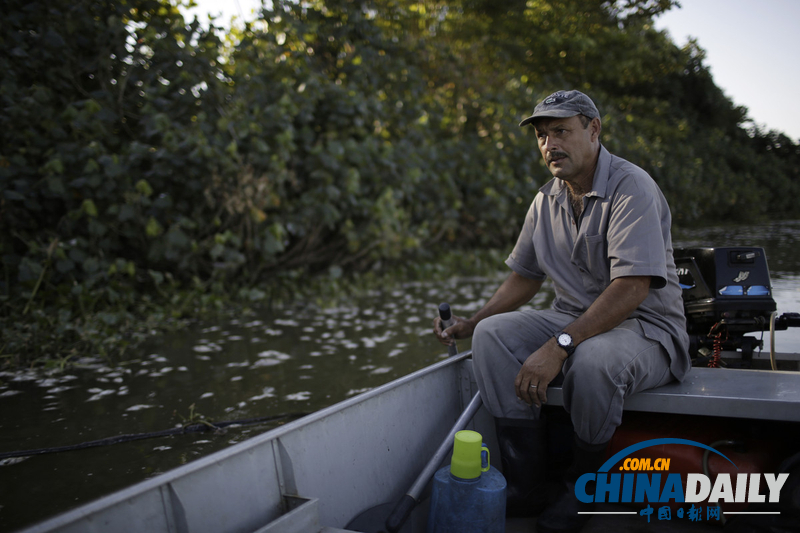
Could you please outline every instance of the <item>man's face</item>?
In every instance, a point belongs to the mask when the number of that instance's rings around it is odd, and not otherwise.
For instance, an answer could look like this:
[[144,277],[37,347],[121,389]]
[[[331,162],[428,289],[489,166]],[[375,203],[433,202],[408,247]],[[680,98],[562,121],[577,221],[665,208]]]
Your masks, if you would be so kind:
[[534,126],[540,151],[552,175],[571,183],[585,179],[585,176],[593,171],[597,156],[597,145],[599,137],[600,127],[600,119],[593,119],[585,129],[579,115],[568,118],[540,118],[535,121]]

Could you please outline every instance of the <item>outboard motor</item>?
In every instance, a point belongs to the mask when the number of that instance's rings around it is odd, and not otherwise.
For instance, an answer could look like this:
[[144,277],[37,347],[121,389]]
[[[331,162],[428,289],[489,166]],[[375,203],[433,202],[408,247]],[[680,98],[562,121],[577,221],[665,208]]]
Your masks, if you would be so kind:
[[[749,367],[751,362],[754,349],[763,347],[763,341],[752,337],[746,337],[745,333],[769,330],[776,304],[773,298],[768,266],[764,249],[755,247],[723,247],[719,248],[697,248],[675,249],[674,256],[683,297],[688,331],[691,343],[690,352],[695,360],[695,364],[708,362],[708,366],[718,366],[722,350],[742,350],[742,366]],[[798,320],[797,313],[789,313],[776,320],[775,329],[786,329]]]

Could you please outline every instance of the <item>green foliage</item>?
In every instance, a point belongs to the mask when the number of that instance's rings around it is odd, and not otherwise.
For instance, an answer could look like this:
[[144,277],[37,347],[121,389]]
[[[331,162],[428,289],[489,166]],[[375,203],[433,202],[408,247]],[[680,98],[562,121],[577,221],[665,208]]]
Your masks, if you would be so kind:
[[404,0],[275,0],[259,19],[221,40],[221,32],[184,19],[171,0],[41,1],[8,0],[0,6],[0,69],[0,252],[1,358],[19,363],[50,359],[60,364],[85,353],[118,354],[153,330],[237,301],[252,305],[284,298],[306,286],[327,294],[355,274],[433,257],[430,251],[510,246],[535,191],[549,178],[530,134],[516,126],[540,98],[559,88],[578,88],[592,94],[603,114],[603,144],[644,167],[655,177],[670,201],[676,221],[792,215],[791,199],[799,192],[797,144],[783,135],[748,127],[747,110],[733,105],[714,84],[696,44],[680,49],[652,27],[652,19],[673,6],[672,0],[470,0],[411,2]]

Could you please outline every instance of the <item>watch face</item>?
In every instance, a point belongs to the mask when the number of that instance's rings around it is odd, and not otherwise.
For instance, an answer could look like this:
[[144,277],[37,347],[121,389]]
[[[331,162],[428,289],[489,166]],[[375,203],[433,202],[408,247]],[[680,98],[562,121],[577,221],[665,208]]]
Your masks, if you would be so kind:
[[570,335],[565,333],[562,333],[562,334],[558,336],[558,344],[562,346],[567,346],[572,343],[572,339]]

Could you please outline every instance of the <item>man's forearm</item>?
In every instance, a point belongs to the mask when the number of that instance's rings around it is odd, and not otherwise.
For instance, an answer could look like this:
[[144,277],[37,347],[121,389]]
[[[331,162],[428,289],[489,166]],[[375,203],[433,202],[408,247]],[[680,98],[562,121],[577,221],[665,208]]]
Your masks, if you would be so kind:
[[594,302],[585,313],[564,329],[568,333],[572,336],[574,345],[578,345],[582,341],[615,328],[630,316],[646,298],[649,292],[651,278],[647,276],[633,276],[615,279]]
[[513,311],[531,300],[537,293],[542,285],[543,281],[529,279],[512,272],[486,304],[476,313],[469,320],[475,325],[485,318],[498,314]]
[[[577,345],[584,340],[612,329],[629,317],[644,300],[649,292],[650,277],[626,277],[615,279],[595,301],[586,312],[563,329],[573,338],[573,344]],[[560,371],[567,356],[566,351],[557,344],[556,339],[552,338],[531,355],[523,364],[514,382],[514,386],[517,397],[529,404],[539,407],[547,401],[547,387]]]

